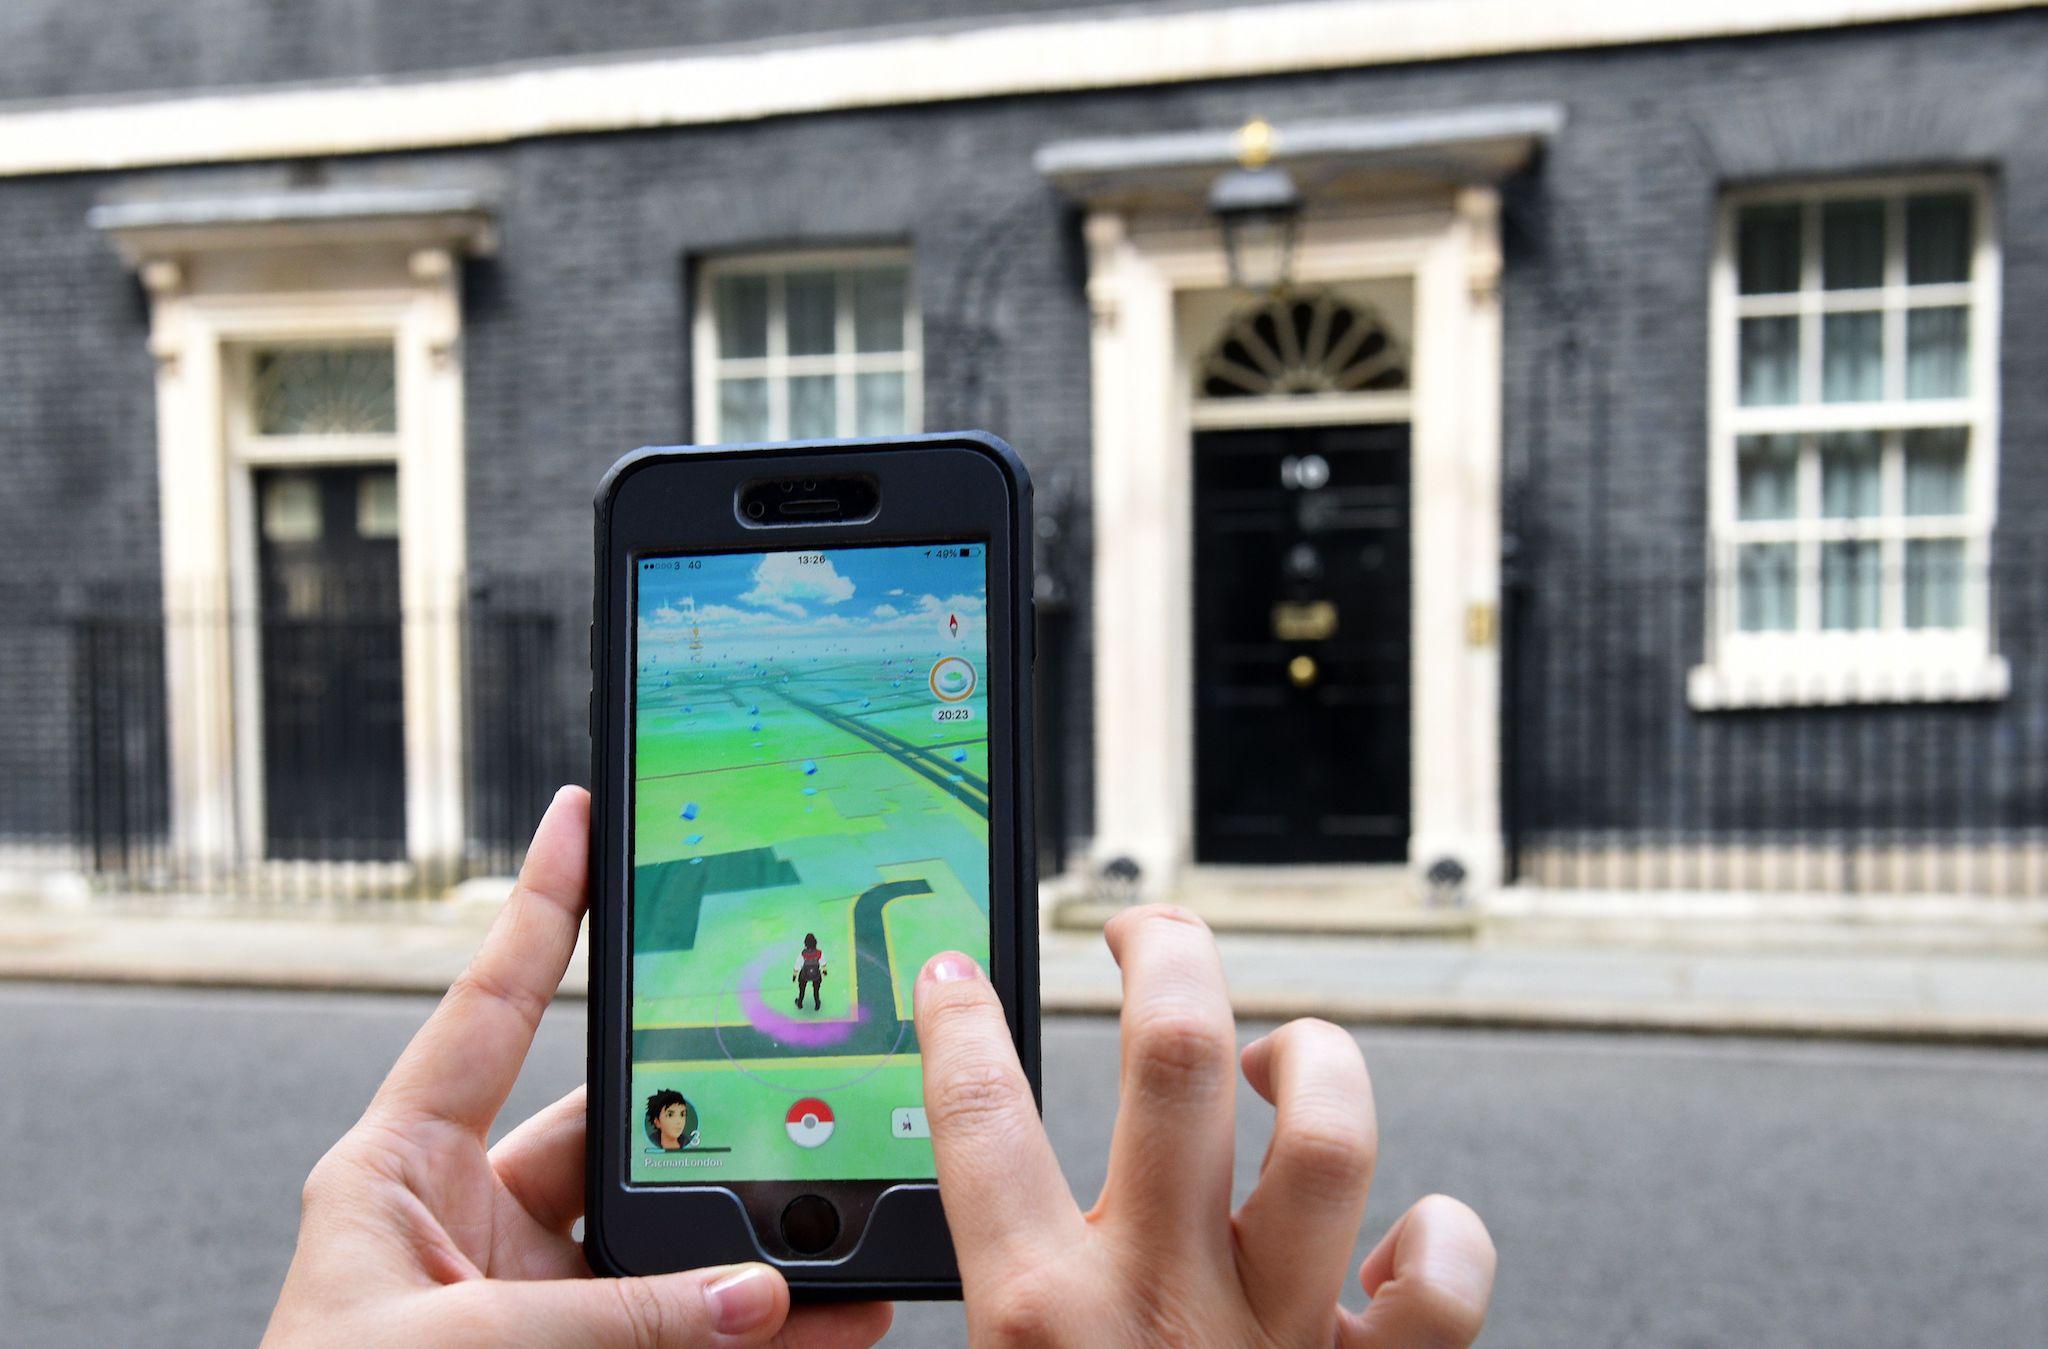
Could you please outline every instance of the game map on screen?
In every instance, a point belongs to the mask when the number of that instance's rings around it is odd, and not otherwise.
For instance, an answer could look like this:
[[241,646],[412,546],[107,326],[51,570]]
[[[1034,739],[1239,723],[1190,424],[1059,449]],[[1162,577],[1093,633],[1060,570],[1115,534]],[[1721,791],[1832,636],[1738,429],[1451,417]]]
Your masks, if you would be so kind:
[[989,794],[985,544],[967,543],[637,558],[636,595],[629,1180],[643,1184],[822,1179],[930,1179],[934,1174],[911,1007],[915,975],[933,953],[959,948],[987,966],[990,935]]

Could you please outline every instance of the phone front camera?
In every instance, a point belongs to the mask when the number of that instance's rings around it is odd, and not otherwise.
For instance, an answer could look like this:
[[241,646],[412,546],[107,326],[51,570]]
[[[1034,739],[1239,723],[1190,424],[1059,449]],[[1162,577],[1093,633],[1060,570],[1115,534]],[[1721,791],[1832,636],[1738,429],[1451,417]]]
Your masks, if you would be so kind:
[[758,500],[750,503],[746,506],[747,513],[751,518],[759,519],[765,515],[765,505]]

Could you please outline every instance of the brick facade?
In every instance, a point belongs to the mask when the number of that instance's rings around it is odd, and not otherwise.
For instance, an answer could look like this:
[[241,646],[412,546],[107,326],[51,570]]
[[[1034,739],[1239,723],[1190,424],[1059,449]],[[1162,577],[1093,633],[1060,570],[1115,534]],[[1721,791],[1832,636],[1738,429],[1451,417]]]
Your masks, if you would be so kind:
[[[373,157],[314,166],[328,179],[478,180],[502,191],[501,251],[467,266],[464,322],[470,554],[474,576],[587,575],[589,494],[602,468],[626,448],[688,437],[690,388],[689,295],[693,259],[729,249],[877,241],[911,248],[925,329],[927,428],[984,425],[1012,439],[1040,478],[1087,491],[1089,446],[1088,331],[1078,219],[1030,165],[1037,146],[1069,137],[1440,110],[1476,103],[1560,102],[1566,128],[1505,194],[1504,450],[1510,526],[1531,559],[1572,553],[1620,568],[1633,549],[1697,546],[1705,526],[1708,265],[1718,191],[1729,182],[1806,175],[1978,166],[1992,173],[2003,252],[2001,531],[2048,525],[2048,479],[2034,463],[2048,434],[2048,336],[2032,318],[2048,299],[2048,14],[2025,15],[794,118],[750,124],[537,140],[489,150]],[[145,297],[83,216],[93,201],[141,177],[79,175],[0,182],[0,440],[11,452],[0,496],[0,564],[10,579],[151,579],[156,568],[154,431]],[[209,29],[251,28],[243,43],[200,60],[182,17],[139,22],[119,44],[85,44],[72,11],[38,2],[2,21],[57,42],[56,53],[0,65],[0,88],[17,97],[388,72],[432,60],[469,6],[427,20],[401,4],[332,4],[288,42],[272,7],[243,0],[205,8]],[[620,49],[737,37],[743,12],[757,33],[792,29],[801,6],[656,6],[613,0],[567,27],[536,4],[470,51],[478,61],[577,51],[586,31]],[[1088,830],[1089,678],[1084,621],[1066,687],[1070,829]],[[1586,688],[1632,689],[1646,663],[1697,660],[1697,621],[1674,623],[1675,646],[1622,652]],[[2048,710],[2017,694],[1996,708],[1866,712],[1938,737],[1955,718],[2034,722]],[[284,179],[290,165],[148,174],[175,190]],[[1683,754],[1702,718],[1671,704],[1645,710],[1640,734]],[[51,692],[11,673],[0,689],[0,716],[20,726]],[[2042,618],[2008,605],[2000,629],[2030,638]],[[1534,710],[1545,737],[1569,734],[1566,709]],[[1084,508],[1071,567],[1088,602]],[[0,754],[19,759],[29,738],[8,734]],[[1536,738],[1522,768],[1557,745]]]

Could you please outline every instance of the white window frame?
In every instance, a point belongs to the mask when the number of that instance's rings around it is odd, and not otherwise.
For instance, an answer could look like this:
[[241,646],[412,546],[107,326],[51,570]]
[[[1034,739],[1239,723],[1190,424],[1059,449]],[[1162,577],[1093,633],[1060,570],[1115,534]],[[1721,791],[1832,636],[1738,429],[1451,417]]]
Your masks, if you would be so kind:
[[[1705,663],[1690,671],[1688,697],[1695,708],[1983,700],[2003,697],[2009,688],[2009,667],[1996,653],[1988,576],[1996,517],[2000,252],[1991,186],[1981,174],[1933,174],[1801,182],[1727,191],[1720,203],[1710,282],[1709,461],[1709,583]],[[1891,587],[1882,592],[1883,624],[1874,630],[1819,630],[1809,585],[1797,591],[1798,623],[1795,631],[1743,632],[1738,629],[1737,543],[1779,538],[1799,544],[1802,569],[1826,539],[1857,531],[1851,523],[1805,516],[1767,523],[1737,521],[1738,442],[1744,435],[1872,430],[1894,433],[1930,426],[1964,426],[1969,432],[1962,531],[1944,521],[1934,534],[1963,538],[1966,572],[1962,626],[1951,629],[1904,629]],[[1886,350],[1903,352],[1906,289],[1901,218],[1907,196],[1935,192],[1963,193],[1973,200],[1975,236],[1969,282],[1911,287],[1911,306],[1968,304],[1968,392],[1961,398],[1911,399],[1894,386],[1879,401],[1817,402],[1821,368],[1818,315],[1838,309],[1866,310],[1883,305]],[[1885,200],[1888,217],[1885,283],[1878,289],[1821,291],[1818,210],[1803,216],[1800,291],[1747,297],[1738,293],[1737,220],[1742,208],[1773,202],[1815,204],[1839,198],[1876,198]],[[1741,319],[1769,315],[1815,316],[1800,327],[1800,402],[1763,406],[1739,405],[1738,337]],[[1885,556],[1888,566],[1917,527],[1898,512],[1902,488],[1891,466],[1899,456],[1888,447],[1883,463]],[[1808,454],[1801,454],[1801,498],[1817,491]]]
[[[842,437],[855,435],[855,375],[900,372],[904,375],[904,434],[916,434],[923,425],[922,326],[915,271],[910,254],[902,248],[800,250],[730,255],[707,259],[698,267],[692,345],[694,438],[701,443],[720,443],[725,439],[720,422],[719,381],[721,377],[764,377],[768,386],[769,440],[787,440],[789,379],[800,375],[837,375],[836,425]],[[899,353],[856,353],[853,349],[853,314],[842,285],[835,311],[837,334],[833,354],[793,356],[788,353],[783,286],[791,273],[814,271],[847,271],[878,266],[901,266],[905,275],[904,349]],[[770,287],[767,355],[726,359],[719,351],[716,312],[717,281],[736,275],[764,276]]]

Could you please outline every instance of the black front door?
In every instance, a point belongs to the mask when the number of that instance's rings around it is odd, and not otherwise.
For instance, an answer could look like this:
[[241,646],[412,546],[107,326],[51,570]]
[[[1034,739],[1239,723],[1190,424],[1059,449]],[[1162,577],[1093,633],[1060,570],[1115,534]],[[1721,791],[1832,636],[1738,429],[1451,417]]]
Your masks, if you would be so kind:
[[401,857],[405,842],[404,722],[395,470],[387,466],[261,470],[254,475],[257,525],[266,851],[272,858],[369,860]]
[[1210,863],[1404,862],[1410,826],[1410,436],[1405,424],[1203,432],[1195,437],[1196,859]]

